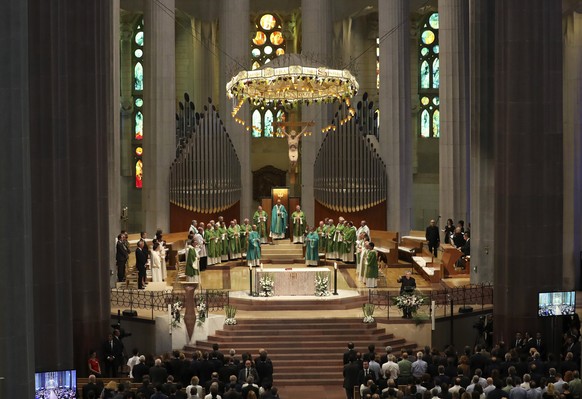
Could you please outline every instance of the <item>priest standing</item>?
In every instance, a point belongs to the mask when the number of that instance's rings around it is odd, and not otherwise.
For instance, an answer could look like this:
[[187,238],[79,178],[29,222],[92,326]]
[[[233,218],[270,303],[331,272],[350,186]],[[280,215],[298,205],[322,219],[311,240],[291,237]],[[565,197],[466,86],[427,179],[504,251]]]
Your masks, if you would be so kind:
[[257,225],[257,230],[259,234],[262,243],[268,243],[267,226],[267,220],[268,216],[267,212],[263,210],[262,206],[258,206],[258,208],[253,217],[253,224]]
[[319,235],[312,226],[307,235],[305,242],[306,246],[306,266],[317,266],[319,259]]
[[305,214],[301,209],[300,205],[296,205],[296,211],[292,215],[292,227],[293,225],[292,239],[294,244],[300,243],[304,243],[305,223]]
[[281,239],[285,238],[285,234],[287,227],[287,222],[288,214],[284,206],[281,202],[281,200],[277,200],[277,204],[273,207],[271,217],[271,227],[270,236],[274,239]]
[[250,233],[248,237],[248,243],[247,258],[248,266],[259,266],[260,264],[261,253],[260,240],[259,234],[258,234],[256,225],[253,225]]
[[192,242],[189,242],[186,249],[186,261],[187,259],[185,273],[187,277],[187,282],[195,282],[199,283],[200,281],[199,276],[200,272],[199,267],[199,259],[198,250],[194,247]]
[[377,286],[378,270],[377,253],[374,249],[374,243],[369,241],[367,248],[368,250],[366,258],[366,269],[365,267],[366,287],[369,288],[376,288]]

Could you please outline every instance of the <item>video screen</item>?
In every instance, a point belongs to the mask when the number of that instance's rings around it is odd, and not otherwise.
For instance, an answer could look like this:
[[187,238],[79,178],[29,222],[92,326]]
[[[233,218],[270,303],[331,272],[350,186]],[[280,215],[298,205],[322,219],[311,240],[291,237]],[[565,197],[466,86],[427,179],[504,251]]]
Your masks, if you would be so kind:
[[76,370],[65,370],[61,371],[39,372],[35,373],[35,399],[71,399],[76,398],[76,391],[77,385]]
[[547,316],[551,316],[574,315],[576,304],[575,291],[569,291],[567,292],[555,292],[539,293],[538,310],[538,316],[546,317]]

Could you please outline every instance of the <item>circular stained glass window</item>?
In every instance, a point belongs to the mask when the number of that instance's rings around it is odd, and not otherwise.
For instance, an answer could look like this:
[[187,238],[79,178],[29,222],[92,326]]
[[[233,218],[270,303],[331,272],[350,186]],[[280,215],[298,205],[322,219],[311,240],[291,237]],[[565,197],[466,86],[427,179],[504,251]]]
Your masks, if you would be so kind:
[[267,39],[265,34],[263,32],[257,31],[254,38],[253,37],[253,42],[254,44],[259,46],[265,44],[266,40]]
[[440,50],[440,49],[439,45],[435,45],[433,48],[433,52],[436,54],[438,54]]
[[144,33],[141,31],[135,35],[135,41],[139,46],[143,46],[144,38]]
[[134,53],[137,58],[141,58],[143,55],[143,51],[140,49],[136,49]]
[[254,48],[252,51],[252,56],[255,57],[255,58],[260,56],[261,52],[258,48]]
[[285,50],[282,48],[278,48],[276,51],[276,55],[279,56],[285,54]]
[[427,30],[422,33],[421,38],[422,42],[428,45],[434,42],[435,38],[435,36],[433,32],[429,30]]
[[265,54],[269,55],[272,54],[273,50],[274,49],[270,46],[266,46],[264,49]]
[[282,34],[280,31],[276,31],[272,33],[271,32],[270,39],[271,43],[276,46],[280,45],[283,43],[284,39]]
[[427,55],[429,51],[428,48],[425,47],[421,49],[421,54],[422,56],[426,56]]
[[138,107],[142,107],[143,105],[143,99],[141,98],[136,98],[135,101],[135,105]]
[[421,102],[423,105],[427,105],[429,102],[429,98],[427,97],[422,97]]
[[135,151],[135,154],[138,156],[142,156],[143,152],[143,148],[141,147],[137,147]]
[[439,97],[435,97],[434,99],[433,97],[433,103],[438,106],[440,103]]
[[270,14],[266,14],[261,17],[260,22],[260,26],[265,30],[270,30],[274,28],[276,24],[276,20],[274,16]]
[[433,13],[429,18],[429,24],[431,28],[435,29],[439,29],[439,22],[438,13]]

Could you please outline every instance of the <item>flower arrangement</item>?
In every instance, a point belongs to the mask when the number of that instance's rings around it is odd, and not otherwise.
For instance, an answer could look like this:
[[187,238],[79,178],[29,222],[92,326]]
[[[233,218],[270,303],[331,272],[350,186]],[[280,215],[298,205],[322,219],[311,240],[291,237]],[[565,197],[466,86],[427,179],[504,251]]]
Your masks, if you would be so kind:
[[270,297],[274,295],[274,281],[273,277],[269,274],[264,274],[260,279],[260,291],[259,296],[268,297]]
[[327,276],[322,273],[318,273],[316,274],[315,283],[315,295],[318,296],[326,296],[330,295],[329,286],[329,280],[328,276]]
[[206,319],[207,315],[207,309],[204,296],[199,294],[197,303],[198,303],[196,310],[198,315],[197,320],[197,326],[201,327],[204,323]]
[[373,316],[374,311],[375,309],[375,305],[370,303],[365,303],[367,304],[363,304],[363,311],[364,315],[363,322],[366,323],[373,323],[375,320]]
[[171,328],[178,328],[182,327],[180,325],[183,318],[182,312],[183,306],[182,302],[178,301],[175,301],[171,306],[171,317],[170,322]]
[[235,318],[237,310],[236,307],[229,305],[225,305],[225,310],[226,318],[224,322],[225,325],[236,325],[237,323],[236,319]]
[[401,295],[394,297],[393,301],[396,306],[400,309],[408,309],[411,313],[415,313],[425,301],[424,297],[418,294],[414,294],[407,295]]

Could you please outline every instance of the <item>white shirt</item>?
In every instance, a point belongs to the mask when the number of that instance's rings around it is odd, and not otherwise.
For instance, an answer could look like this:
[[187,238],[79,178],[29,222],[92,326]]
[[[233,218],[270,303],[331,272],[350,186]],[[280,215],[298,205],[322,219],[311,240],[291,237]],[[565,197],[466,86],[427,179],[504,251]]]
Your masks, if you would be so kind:
[[392,379],[396,380],[398,377],[399,372],[399,368],[397,364],[396,363],[392,361],[388,361],[382,365],[382,372],[388,379]]
[[[203,393],[204,391],[203,387],[199,385],[188,385],[186,389],[186,391],[188,399],[203,399],[204,397]],[[195,388],[197,393],[196,392],[196,396],[191,395],[191,389],[194,388]]]
[[132,371],[134,366],[140,363],[139,356],[133,356],[128,360],[127,365],[128,366],[130,370],[129,373],[129,377],[132,378],[133,378]]

